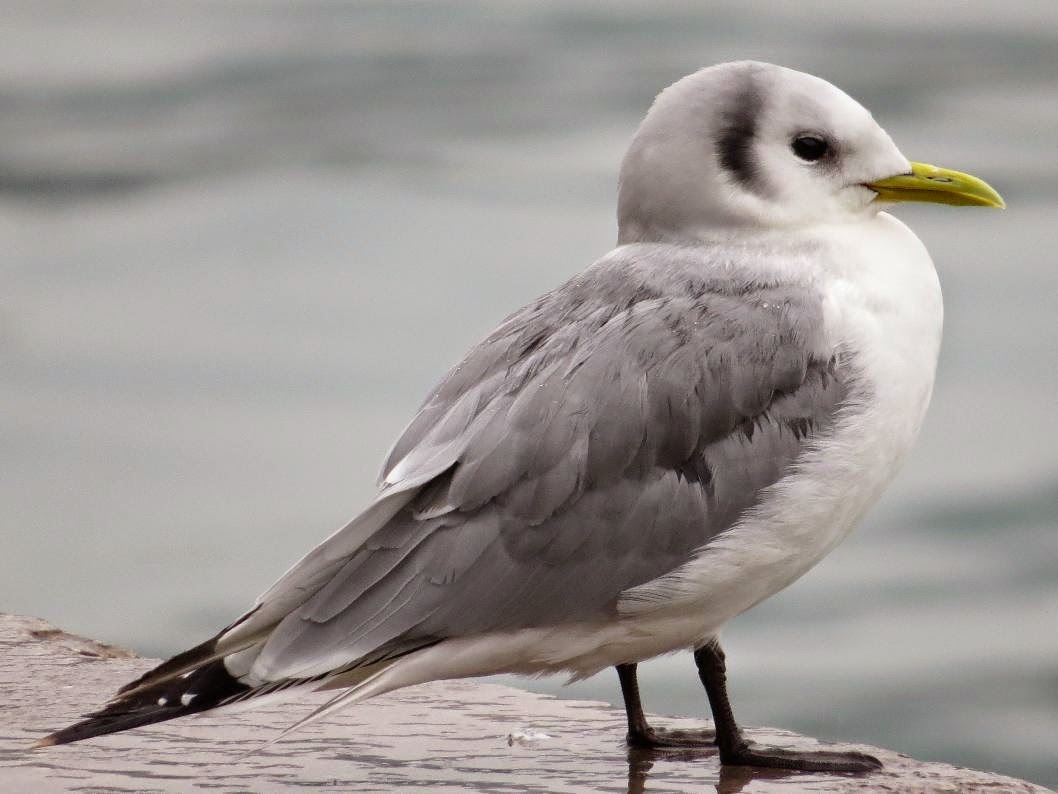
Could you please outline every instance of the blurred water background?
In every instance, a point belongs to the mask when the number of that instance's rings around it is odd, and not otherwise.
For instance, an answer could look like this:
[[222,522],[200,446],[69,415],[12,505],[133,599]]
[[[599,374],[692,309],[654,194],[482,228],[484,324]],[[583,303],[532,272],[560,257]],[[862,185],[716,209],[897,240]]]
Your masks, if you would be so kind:
[[[726,633],[735,710],[745,723],[783,726],[825,738],[868,741],[910,753],[1058,784],[1058,405],[1058,157],[1058,3],[1032,2],[923,4],[910,0],[874,4],[721,2],[324,3],[35,2],[0,7],[0,610],[45,616],[64,627],[160,656],[178,651],[230,620],[297,557],[368,501],[380,458],[438,376],[507,313],[589,264],[613,245],[616,168],[631,133],[659,88],[705,64],[748,56],[790,65],[831,79],[870,107],[909,157],[977,173],[1002,191],[1007,213],[910,206],[899,210],[932,250],[947,294],[946,337],[932,411],[910,464],[857,534],[804,580],[732,624]],[[656,712],[695,715],[706,709],[689,656],[680,654],[643,667],[646,704]],[[553,679],[527,685],[564,696],[620,700],[614,675],[606,673],[570,689]]]

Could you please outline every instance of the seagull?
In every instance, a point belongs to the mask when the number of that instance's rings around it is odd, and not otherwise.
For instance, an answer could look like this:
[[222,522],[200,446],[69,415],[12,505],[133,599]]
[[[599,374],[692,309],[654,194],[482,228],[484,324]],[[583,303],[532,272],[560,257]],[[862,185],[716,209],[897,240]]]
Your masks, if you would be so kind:
[[[1004,207],[997,191],[971,175],[907,160],[863,105],[823,79],[776,65],[745,61],[709,66],[661,91],[631,141],[619,175],[617,247],[579,274],[510,315],[441,379],[388,454],[374,502],[289,569],[247,612],[207,641],[162,663],[122,689],[99,711],[38,741],[34,748],[62,744],[210,710],[249,706],[307,691],[336,690],[332,699],[280,735],[368,698],[426,681],[498,674],[566,674],[576,681],[615,666],[621,685],[631,747],[715,745],[721,764],[866,773],[882,765],[865,753],[761,747],[746,740],[730,708],[719,631],[728,621],[796,581],[845,538],[890,481],[914,441],[930,400],[941,335],[942,295],[930,256],[915,234],[884,210],[901,201]],[[644,716],[636,676],[637,662],[690,649],[711,708],[714,731],[680,732],[652,728]]]

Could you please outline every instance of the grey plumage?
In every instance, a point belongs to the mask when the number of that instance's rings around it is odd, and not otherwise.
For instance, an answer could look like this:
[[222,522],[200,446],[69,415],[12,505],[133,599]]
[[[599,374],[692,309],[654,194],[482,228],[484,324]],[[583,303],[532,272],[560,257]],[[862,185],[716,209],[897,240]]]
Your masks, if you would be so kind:
[[[809,439],[827,431],[847,394],[852,373],[839,358],[815,358],[822,321],[818,295],[808,284],[762,280],[733,261],[701,261],[700,251],[629,245],[511,316],[445,376],[392,449],[382,473],[414,478],[419,470],[447,466],[416,489],[413,497],[360,547],[340,560],[322,588],[304,587],[305,602],[280,621],[257,656],[255,668],[270,678],[310,676],[384,651],[388,644],[405,645],[490,631],[610,618],[621,592],[673,571],[759,499],[762,490],[776,481]],[[288,576],[287,589],[303,587],[296,567]]]

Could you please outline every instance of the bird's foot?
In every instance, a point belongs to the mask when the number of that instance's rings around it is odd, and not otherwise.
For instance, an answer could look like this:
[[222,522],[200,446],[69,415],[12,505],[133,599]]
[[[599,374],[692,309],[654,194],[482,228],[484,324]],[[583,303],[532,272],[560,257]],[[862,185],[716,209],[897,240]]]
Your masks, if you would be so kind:
[[629,747],[651,749],[710,748],[715,747],[715,732],[709,729],[693,730],[686,730],[664,729],[645,726],[647,728],[628,732],[626,740]]
[[720,747],[721,765],[760,767],[805,771],[830,772],[853,772],[864,773],[877,771],[883,768],[883,764],[876,758],[870,755],[853,751],[806,751],[778,748],[758,747],[743,741],[731,748]]

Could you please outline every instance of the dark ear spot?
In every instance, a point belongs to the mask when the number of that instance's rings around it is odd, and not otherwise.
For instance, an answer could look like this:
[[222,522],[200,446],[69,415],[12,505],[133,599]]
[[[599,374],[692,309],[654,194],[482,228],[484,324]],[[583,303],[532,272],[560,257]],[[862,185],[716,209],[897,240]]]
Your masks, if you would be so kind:
[[753,149],[757,128],[757,124],[763,105],[760,93],[751,78],[747,78],[738,91],[728,98],[716,144],[716,153],[721,167],[736,181],[745,187],[756,192],[762,187],[762,180]]

